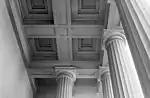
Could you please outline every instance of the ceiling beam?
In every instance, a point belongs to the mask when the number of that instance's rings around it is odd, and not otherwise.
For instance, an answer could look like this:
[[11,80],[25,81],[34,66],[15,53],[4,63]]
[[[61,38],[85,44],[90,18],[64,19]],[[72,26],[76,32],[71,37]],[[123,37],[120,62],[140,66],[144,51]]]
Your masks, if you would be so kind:
[[58,59],[60,61],[70,61],[70,54],[69,56],[70,52],[69,45],[69,41],[67,40],[69,40],[68,36],[68,32],[66,28],[57,28],[55,29],[56,35],[56,41],[57,45]]
[[66,5],[66,0],[52,0],[52,3],[53,7],[52,5],[53,9],[54,21],[54,22],[55,25],[62,24],[60,25],[67,24],[67,18],[66,14],[67,16]]
[[35,61],[31,62],[31,66],[30,64],[31,68],[52,68],[54,66],[63,65],[61,66],[68,65],[69,66],[70,65],[78,67],[76,68],[86,69],[84,68],[89,69],[93,69],[98,68],[96,67],[102,63],[99,61]]
[[[109,70],[108,67],[104,67],[100,66],[96,69],[72,69],[75,70],[76,77],[79,78],[97,78],[98,80],[102,79],[100,78],[103,73],[107,70]],[[55,69],[47,68],[41,69],[32,68],[28,69],[28,71],[31,77],[34,78],[56,78],[56,73]],[[72,70],[70,69],[65,69],[68,70]]]

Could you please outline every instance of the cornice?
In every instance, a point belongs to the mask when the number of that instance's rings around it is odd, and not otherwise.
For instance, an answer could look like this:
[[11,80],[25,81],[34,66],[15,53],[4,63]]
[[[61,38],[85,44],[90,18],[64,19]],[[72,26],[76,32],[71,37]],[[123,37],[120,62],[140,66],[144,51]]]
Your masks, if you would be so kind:
[[58,78],[56,77],[60,74],[58,73],[64,72],[68,72],[74,75],[74,77],[79,78],[94,78],[98,80],[98,82],[101,78],[101,75],[107,71],[109,71],[109,68],[107,67],[99,66],[99,68],[97,69],[78,69],[72,68],[74,69],[70,68],[59,68],[61,67],[54,69],[47,69],[49,68],[40,69],[32,68],[28,69],[28,73],[29,73],[31,78]]

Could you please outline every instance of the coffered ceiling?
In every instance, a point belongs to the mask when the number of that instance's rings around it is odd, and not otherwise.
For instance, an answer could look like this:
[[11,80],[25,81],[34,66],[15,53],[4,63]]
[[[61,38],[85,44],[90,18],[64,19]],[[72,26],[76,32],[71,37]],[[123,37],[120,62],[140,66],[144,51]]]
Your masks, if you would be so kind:
[[120,19],[116,9],[116,5],[112,4],[106,0],[17,0],[18,7],[20,12],[20,14],[25,31],[29,44],[31,52],[31,63],[30,67],[40,68],[47,67],[51,67],[59,64],[64,65],[73,65],[80,68],[97,68],[97,66],[102,64],[104,54],[104,50],[102,48],[102,42],[104,33],[104,29],[110,28],[113,26],[120,26]]
[[[19,0],[22,14],[23,18],[23,23],[31,25],[32,24],[57,24],[55,23],[63,24],[67,24],[67,20],[70,19],[70,22],[73,24],[85,24],[83,25],[92,24],[97,24],[104,25],[106,12],[106,7],[107,3],[106,0],[60,0],[62,1],[58,0]],[[66,14],[71,14],[69,15]],[[55,20],[56,19],[58,20]],[[62,19],[64,20],[61,20]]]
[[105,35],[105,31],[114,30],[121,27],[121,24],[117,8],[113,0],[16,0],[17,7],[19,11],[19,13],[30,48],[30,52],[31,60],[30,65],[27,70],[31,78],[31,82],[36,89],[35,81],[38,79],[44,78],[56,78],[54,71],[54,67],[58,66],[65,67],[76,67],[76,74],[78,79],[88,78],[90,79],[94,79],[95,82],[98,81],[100,74],[101,68],[97,68],[103,65],[108,63],[107,54],[104,48],[103,44],[103,40]]

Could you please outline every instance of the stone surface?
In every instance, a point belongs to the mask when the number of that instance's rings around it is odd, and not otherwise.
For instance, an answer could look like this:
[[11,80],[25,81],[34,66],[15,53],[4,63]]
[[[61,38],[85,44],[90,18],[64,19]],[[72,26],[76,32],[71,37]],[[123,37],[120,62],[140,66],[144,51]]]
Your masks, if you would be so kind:
[[56,98],[72,98],[72,95],[74,82],[76,78],[74,74],[74,73],[67,71],[62,71],[58,73],[57,76],[57,91]]
[[128,84],[128,80],[125,75],[126,72],[125,71],[124,67],[125,67],[127,63],[125,62],[127,62],[125,56],[125,50],[124,52],[125,46],[125,38],[124,34],[120,33],[116,33],[118,32],[111,34],[109,34],[105,43],[105,46],[107,50],[109,63],[110,71],[112,80],[112,84],[114,93],[114,97],[117,98],[130,98],[129,89],[128,87],[130,87]]
[[111,72],[107,71],[106,72],[105,71],[101,77],[103,88],[103,98],[114,98],[114,96],[113,92],[111,78],[110,73]]

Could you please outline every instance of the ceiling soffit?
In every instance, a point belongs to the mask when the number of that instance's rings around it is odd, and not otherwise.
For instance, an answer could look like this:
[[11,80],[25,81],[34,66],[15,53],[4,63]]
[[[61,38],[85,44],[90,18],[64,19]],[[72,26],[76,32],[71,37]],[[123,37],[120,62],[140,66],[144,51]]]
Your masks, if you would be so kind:
[[55,28],[45,27],[41,28],[31,27],[26,27],[25,30],[26,31],[28,35],[28,39],[31,49],[32,62],[33,61],[59,61],[63,62],[80,61],[93,61],[101,63],[103,56],[103,52],[101,49],[101,37],[103,30],[97,27],[93,27],[89,28],[89,27],[80,28],[76,27],[72,27],[72,29],[62,28]]
[[69,24],[67,23],[75,24],[94,25],[104,25],[105,21],[105,17],[107,12],[107,1],[105,0],[68,0],[70,1],[64,0],[25,0],[18,0],[20,5],[19,5],[20,7],[23,19],[23,23],[27,25],[40,24],[52,24],[50,25],[57,24]]
[[62,61],[66,62],[79,61],[90,61],[95,62],[99,61],[101,65],[103,56],[103,52],[101,49],[101,43],[103,32],[103,30],[106,18],[107,12],[107,1],[105,0],[51,0],[18,0],[20,5],[20,8],[22,16],[26,34],[28,35],[28,41],[30,45],[31,49],[31,55],[32,61]]

